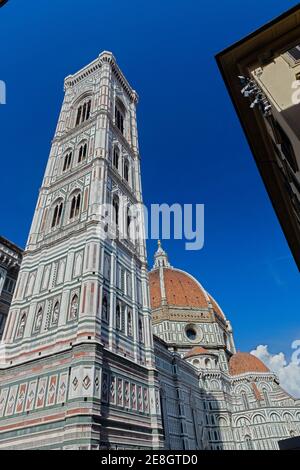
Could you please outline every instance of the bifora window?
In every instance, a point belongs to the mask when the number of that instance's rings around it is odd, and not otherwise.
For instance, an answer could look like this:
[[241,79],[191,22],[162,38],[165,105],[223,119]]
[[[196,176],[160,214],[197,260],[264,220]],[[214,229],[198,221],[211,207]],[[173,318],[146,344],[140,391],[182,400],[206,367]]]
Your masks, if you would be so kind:
[[120,100],[118,100],[116,101],[115,110],[115,124],[121,132],[123,135],[124,131],[124,126],[125,112],[125,108],[123,104]]
[[79,216],[80,211],[81,197],[81,193],[77,193],[79,194],[74,195],[71,202],[70,215],[70,219],[73,219]]
[[64,172],[70,168],[72,159],[72,152],[70,152],[65,155],[65,156],[63,168],[63,172]]
[[59,226],[61,219],[63,208],[63,202],[58,202],[55,206],[52,219],[51,228],[53,228]]
[[84,160],[86,159],[87,153],[87,143],[85,143],[81,145],[79,149],[78,158],[78,163],[80,163]]
[[78,107],[77,112],[76,119],[76,123],[75,125],[77,126],[85,121],[89,119],[91,110],[91,99],[89,99],[83,103]]

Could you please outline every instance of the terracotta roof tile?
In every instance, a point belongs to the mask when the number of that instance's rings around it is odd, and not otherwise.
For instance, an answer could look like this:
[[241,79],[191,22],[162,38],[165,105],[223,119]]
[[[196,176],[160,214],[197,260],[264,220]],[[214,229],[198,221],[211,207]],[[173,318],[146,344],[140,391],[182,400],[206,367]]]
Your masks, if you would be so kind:
[[160,286],[159,271],[157,270],[155,271],[151,271],[149,274],[149,278],[150,298],[151,308],[153,309],[157,308],[161,306],[161,293]]
[[238,352],[232,356],[229,362],[229,369],[231,375],[238,375],[249,372],[255,372],[260,373],[269,372],[269,370],[262,361],[253,355],[249,353],[242,352]]
[[184,358],[188,358],[204,354],[208,354],[208,351],[204,348],[200,346],[195,346],[197,347],[192,348],[189,352],[185,354]]

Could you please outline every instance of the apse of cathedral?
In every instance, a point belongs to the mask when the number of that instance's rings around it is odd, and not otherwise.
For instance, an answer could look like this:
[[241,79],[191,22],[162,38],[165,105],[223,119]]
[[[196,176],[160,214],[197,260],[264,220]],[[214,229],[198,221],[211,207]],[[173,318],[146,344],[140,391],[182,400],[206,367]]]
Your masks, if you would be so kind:
[[[175,450],[278,449],[278,440],[300,434],[300,403],[281,388],[277,377],[256,356],[236,351],[230,319],[217,302],[191,275],[171,265],[160,242],[152,270],[148,272],[145,240],[119,237],[120,224],[127,224],[120,211],[120,201],[125,198],[129,204],[142,204],[142,195],[136,111],[139,96],[131,87],[110,52],[102,52],[98,58],[81,70],[65,79],[65,95],[13,297],[0,346],[0,449],[79,449],[166,449]],[[110,223],[101,208],[108,203],[113,207]]]

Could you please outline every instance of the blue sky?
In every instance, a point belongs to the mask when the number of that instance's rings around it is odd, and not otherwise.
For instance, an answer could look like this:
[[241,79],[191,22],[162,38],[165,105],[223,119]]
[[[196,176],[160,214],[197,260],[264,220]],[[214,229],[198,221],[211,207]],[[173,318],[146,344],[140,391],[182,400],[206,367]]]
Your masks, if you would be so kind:
[[[144,197],[145,203],[205,203],[205,248],[198,252],[185,251],[183,241],[166,241],[164,245],[172,264],[193,274],[219,302],[233,325],[237,347],[242,350],[251,350],[259,344],[267,344],[272,352],[283,351],[289,355],[291,341],[300,338],[299,314],[300,305],[298,272],[257,170],[214,60],[213,55],[298,3],[294,1],[254,0],[228,0],[224,2],[185,0],[120,1],[84,0],[53,0],[49,2],[11,0],[0,10],[1,78],[7,84],[7,104],[0,107],[1,138],[0,143],[1,167],[0,202],[1,206],[0,233],[21,246],[25,244],[63,96],[63,79],[97,57],[102,50],[112,50],[128,80],[140,95],[138,114]],[[148,242],[149,261],[151,265],[156,243]]]

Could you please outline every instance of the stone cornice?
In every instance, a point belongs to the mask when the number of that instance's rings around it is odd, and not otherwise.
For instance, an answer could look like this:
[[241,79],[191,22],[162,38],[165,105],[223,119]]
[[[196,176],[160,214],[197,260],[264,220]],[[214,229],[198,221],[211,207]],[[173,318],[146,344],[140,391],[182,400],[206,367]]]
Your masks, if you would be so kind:
[[116,60],[112,53],[107,51],[103,51],[99,56],[99,57],[83,68],[74,74],[66,77],[64,81],[64,90],[77,84],[96,71],[101,68],[104,63],[109,64],[115,77],[116,77],[126,92],[131,101],[137,104],[138,102],[138,95],[135,90],[132,89],[124,75],[119,67],[116,62]]

